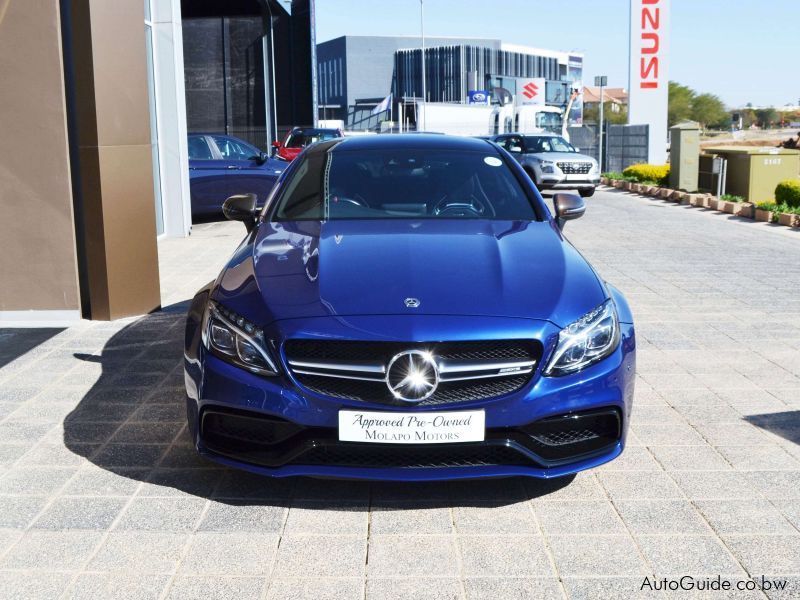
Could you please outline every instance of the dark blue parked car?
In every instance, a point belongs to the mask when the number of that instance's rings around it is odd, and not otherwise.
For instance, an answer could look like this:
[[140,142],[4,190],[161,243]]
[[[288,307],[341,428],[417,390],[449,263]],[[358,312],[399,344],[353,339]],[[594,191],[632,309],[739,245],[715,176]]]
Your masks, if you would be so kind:
[[585,201],[577,195],[555,194],[553,215],[520,165],[503,148],[484,140],[425,134],[360,137],[321,142],[308,148],[281,176],[263,211],[255,210],[253,196],[235,196],[225,202],[226,217],[244,221],[248,233],[218,278],[195,295],[187,319],[184,362],[190,433],[199,452],[220,463],[274,476],[305,475],[328,477],[412,480],[512,476],[558,477],[600,465],[618,456],[624,447],[634,389],[635,339],[632,314],[622,293],[603,281],[561,232],[565,222],[583,215]]
[[285,162],[270,158],[268,154],[240,139],[232,136],[217,134],[197,134],[188,135],[188,145],[192,215],[221,214],[223,201],[231,195],[249,193],[256,193],[258,204],[262,205],[273,186],[277,178],[286,166]]

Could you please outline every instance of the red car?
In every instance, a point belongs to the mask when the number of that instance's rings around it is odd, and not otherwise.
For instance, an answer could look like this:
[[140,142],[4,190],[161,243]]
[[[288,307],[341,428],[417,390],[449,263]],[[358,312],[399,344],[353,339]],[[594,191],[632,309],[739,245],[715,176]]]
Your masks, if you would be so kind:
[[339,129],[308,128],[298,127],[294,127],[289,133],[283,142],[275,141],[272,146],[276,148],[276,156],[282,160],[291,161],[299,155],[305,147],[313,143],[320,141],[344,137],[343,132]]

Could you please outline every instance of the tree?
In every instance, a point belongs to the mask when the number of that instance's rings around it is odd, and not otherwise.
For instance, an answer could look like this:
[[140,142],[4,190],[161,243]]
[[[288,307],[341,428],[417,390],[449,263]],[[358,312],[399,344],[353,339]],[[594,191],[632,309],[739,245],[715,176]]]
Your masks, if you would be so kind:
[[681,121],[690,119],[692,115],[692,103],[696,95],[695,91],[688,87],[680,84],[676,82],[670,81],[668,92],[668,124],[671,126]]
[[[604,104],[604,119],[607,123],[614,124],[623,124],[627,123],[627,106],[618,107],[618,110],[614,110],[612,102],[606,101]],[[590,105],[585,105],[583,118],[585,123],[599,123],[599,103],[593,103]]]
[[777,112],[774,108],[767,108],[763,109],[759,109],[755,110],[755,114],[760,127],[767,129],[779,121],[779,116]]
[[724,104],[718,96],[708,93],[704,93],[694,97],[691,103],[691,118],[700,124],[703,129],[708,127],[719,128],[726,128],[729,124],[730,120],[730,116],[726,110]]

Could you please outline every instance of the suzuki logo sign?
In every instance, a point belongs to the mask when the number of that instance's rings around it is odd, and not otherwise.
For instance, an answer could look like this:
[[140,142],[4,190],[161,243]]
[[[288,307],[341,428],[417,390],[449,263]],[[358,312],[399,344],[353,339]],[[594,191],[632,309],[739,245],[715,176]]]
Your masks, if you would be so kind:
[[545,104],[545,78],[535,78],[522,85],[521,90],[521,94],[522,98],[520,99],[522,104]]
[[532,82],[531,82],[523,87],[523,95],[529,99],[535,98],[538,94],[539,87]]
[[629,104],[629,124],[649,124],[649,162],[653,164],[662,164],[666,162],[668,92],[667,59],[669,43],[669,30],[670,0],[631,0],[630,27]]

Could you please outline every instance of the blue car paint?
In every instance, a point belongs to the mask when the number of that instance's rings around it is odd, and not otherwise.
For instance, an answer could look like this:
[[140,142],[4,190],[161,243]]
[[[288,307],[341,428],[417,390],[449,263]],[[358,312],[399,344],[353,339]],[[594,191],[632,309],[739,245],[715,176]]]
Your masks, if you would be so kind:
[[[211,215],[221,213],[221,206],[227,198],[236,194],[254,193],[257,197],[257,205],[262,207],[279,176],[286,168],[287,162],[270,157],[263,163],[257,160],[233,160],[221,158],[204,159],[189,158],[190,195],[193,215]],[[252,150],[254,156],[259,155],[260,150],[238,138],[214,134],[214,136],[229,139]],[[192,134],[208,138],[205,134]],[[213,140],[208,140],[208,144],[213,144]]]
[[[244,239],[219,277],[196,295],[187,319],[185,368],[190,431],[199,452],[220,463],[271,476],[303,475],[394,480],[421,480],[511,476],[558,477],[591,468],[617,457],[624,448],[633,396],[636,342],[631,311],[621,292],[601,280],[582,256],[563,236],[534,185],[504,150],[480,140],[467,140],[503,157],[511,171],[517,171],[542,220],[528,222],[472,220],[382,220],[274,223],[265,218]],[[550,468],[511,465],[425,469],[391,469],[290,465],[274,468],[256,466],[217,455],[205,448],[198,434],[198,416],[205,405],[244,409],[309,426],[336,428],[339,408],[390,411],[410,409],[323,396],[301,388],[289,371],[280,348],[281,375],[261,378],[210,355],[200,341],[200,323],[205,305],[212,298],[255,323],[262,325],[267,339],[349,339],[405,342],[439,340],[539,339],[545,348],[531,381],[520,391],[487,400],[459,403],[455,409],[484,408],[487,429],[523,425],[542,418],[604,407],[620,408],[622,416],[622,436],[617,445],[598,456]],[[541,372],[555,346],[560,329],[608,299],[614,301],[620,321],[621,340],[614,353],[575,374],[546,378]],[[375,139],[375,144],[398,143],[460,146],[462,139],[443,136],[388,136],[394,140]],[[412,295],[423,300],[417,309],[405,308],[402,298]],[[370,141],[348,140],[348,149],[369,145]],[[443,410],[436,405],[413,407],[414,411]],[[476,288],[474,281],[492,282]],[[286,172],[278,185],[292,175]]]

